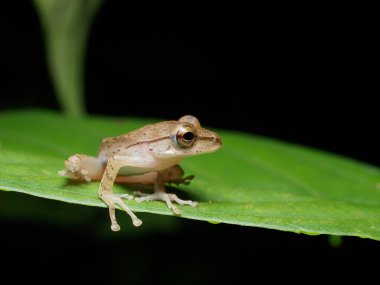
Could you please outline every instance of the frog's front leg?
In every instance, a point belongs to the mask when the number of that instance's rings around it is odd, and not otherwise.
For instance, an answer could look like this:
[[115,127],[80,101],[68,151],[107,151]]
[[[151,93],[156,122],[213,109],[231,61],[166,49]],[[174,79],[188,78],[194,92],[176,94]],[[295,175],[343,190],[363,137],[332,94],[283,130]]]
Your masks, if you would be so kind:
[[129,215],[132,219],[133,225],[137,227],[141,225],[142,221],[136,217],[136,216],[122,200],[122,198],[126,198],[129,200],[133,199],[133,196],[126,194],[113,194],[112,189],[117,174],[121,167],[128,166],[128,162],[121,160],[117,160],[112,158],[109,159],[99,186],[99,197],[108,205],[109,209],[109,213],[111,221],[111,229],[114,231],[119,231],[120,227],[116,220],[115,209],[115,205],[118,205],[124,209]]
[[[194,201],[188,200],[183,200],[179,198],[176,194],[166,193],[165,190],[165,182],[169,182],[189,184],[188,180],[193,179],[193,176],[191,176],[172,181],[171,178],[169,180],[170,174],[168,177],[168,170],[163,170],[165,171],[158,172],[156,180],[154,184],[154,194],[149,194],[143,193],[139,191],[134,192],[135,195],[140,196],[139,198],[135,198],[136,202],[140,203],[146,201],[163,201],[167,204],[168,208],[172,210],[176,214],[180,216],[181,212],[172,202],[178,203],[180,205],[189,205],[192,207],[197,207],[198,203]],[[183,170],[180,167],[179,170]],[[169,169],[170,172],[172,169]],[[181,176],[182,178],[183,171]]]

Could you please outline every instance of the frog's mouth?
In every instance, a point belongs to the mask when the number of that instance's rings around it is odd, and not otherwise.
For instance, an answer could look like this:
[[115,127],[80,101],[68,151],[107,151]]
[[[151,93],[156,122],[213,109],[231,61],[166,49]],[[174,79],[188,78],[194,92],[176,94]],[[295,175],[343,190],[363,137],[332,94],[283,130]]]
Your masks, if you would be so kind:
[[205,137],[201,136],[197,138],[197,140],[194,144],[192,151],[193,154],[209,153],[213,152],[217,150],[222,146],[222,142],[221,138],[217,135],[215,134],[214,136],[210,137]]

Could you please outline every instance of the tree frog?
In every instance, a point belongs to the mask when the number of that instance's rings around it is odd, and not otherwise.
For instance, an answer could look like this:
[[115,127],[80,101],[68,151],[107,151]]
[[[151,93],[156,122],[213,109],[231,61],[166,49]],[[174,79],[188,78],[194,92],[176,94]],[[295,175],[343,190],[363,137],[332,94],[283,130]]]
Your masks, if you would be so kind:
[[[177,215],[181,214],[180,210],[171,202],[197,207],[197,202],[179,199],[176,195],[165,192],[165,183],[188,184],[193,176],[183,177],[184,172],[178,164],[180,160],[186,157],[215,151],[221,147],[222,143],[220,136],[214,132],[201,127],[197,118],[190,115],[182,116],[178,121],[165,121],[149,125],[123,135],[103,139],[96,158],[82,154],[76,154],[71,156],[64,162],[65,166],[64,170],[59,171],[59,175],[78,180],[83,180],[89,182],[93,180],[100,180],[99,197],[108,205],[111,222],[111,229],[118,232],[120,228],[117,222],[115,212],[115,205],[118,205],[128,213],[132,220],[134,226],[139,227],[142,223],[123,201],[122,199],[133,199],[137,202],[160,200],[165,202],[170,209]],[[137,197],[127,194],[114,194],[112,190],[114,182],[150,184],[154,185],[154,194],[148,194],[138,191],[133,193]]]

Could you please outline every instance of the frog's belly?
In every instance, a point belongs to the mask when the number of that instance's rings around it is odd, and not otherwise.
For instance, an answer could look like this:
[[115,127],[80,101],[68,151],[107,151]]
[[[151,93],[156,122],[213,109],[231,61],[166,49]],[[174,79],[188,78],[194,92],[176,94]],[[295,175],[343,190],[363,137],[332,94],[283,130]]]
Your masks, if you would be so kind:
[[177,164],[180,160],[180,158],[176,158],[174,159],[167,159],[164,161],[160,161],[157,163],[153,164],[150,166],[124,166],[119,170],[118,175],[118,176],[122,176],[139,175],[151,172],[158,172],[169,168]]
[[[157,171],[148,165],[146,166],[141,166],[125,165],[120,168],[117,174],[117,176],[124,176],[139,175],[154,171]],[[106,167],[108,160],[108,158],[104,156],[99,156],[98,160],[99,158],[100,163]]]
[[[156,172],[164,170],[169,168],[177,164],[182,158],[174,157],[176,158],[164,159],[156,159],[153,161],[145,161],[141,159],[135,159],[135,160],[128,158],[128,161],[130,161],[131,165],[126,165],[121,167],[116,176],[122,176],[139,175],[151,172]],[[104,163],[108,163],[106,159],[101,157],[100,161]]]
[[120,168],[120,169],[117,175],[120,176],[141,175],[149,172],[155,171],[154,169],[146,167],[136,167],[127,166]]

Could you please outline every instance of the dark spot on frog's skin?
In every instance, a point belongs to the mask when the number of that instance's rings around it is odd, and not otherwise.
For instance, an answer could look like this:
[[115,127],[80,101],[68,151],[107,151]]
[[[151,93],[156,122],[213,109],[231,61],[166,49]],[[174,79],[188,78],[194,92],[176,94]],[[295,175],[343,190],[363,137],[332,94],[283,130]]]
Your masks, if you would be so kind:
[[108,170],[106,168],[105,172],[106,178],[110,181],[112,181],[112,179],[111,175],[110,175]]
[[149,151],[153,151],[153,148],[149,148]]
[[148,134],[145,133],[142,135],[146,136]]
[[170,144],[167,148],[167,150],[170,150],[171,148]]
[[120,152],[120,148],[116,151],[119,152]]

